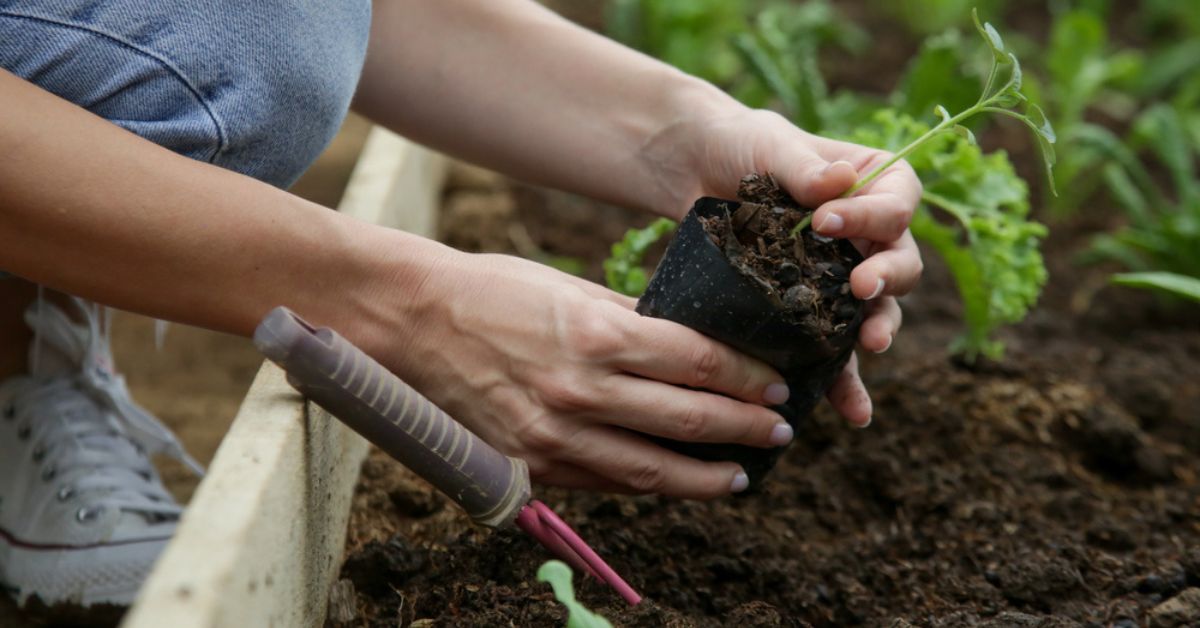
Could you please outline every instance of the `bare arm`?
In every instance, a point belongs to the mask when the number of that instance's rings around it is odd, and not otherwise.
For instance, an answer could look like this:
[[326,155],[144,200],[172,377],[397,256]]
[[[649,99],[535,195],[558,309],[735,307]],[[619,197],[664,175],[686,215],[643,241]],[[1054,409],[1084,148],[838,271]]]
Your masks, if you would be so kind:
[[354,107],[365,115],[416,140],[516,177],[628,206],[663,212],[670,207],[678,218],[693,200],[663,186],[640,153],[651,137],[676,121],[702,116],[735,114],[745,109],[711,85],[567,21],[537,3],[524,0],[444,0],[412,2],[375,2],[369,53]]
[[[761,403],[782,403],[787,389],[773,370],[679,325],[638,317],[627,299],[589,283],[517,258],[464,254],[419,237],[358,222],[251,179],[175,155],[7,73],[0,73],[0,269],[54,288],[131,311],[245,335],[270,308],[284,303],[317,324],[332,326],[506,453],[526,457],[536,478],[566,486],[710,497],[746,488],[746,477],[734,463],[704,463],[660,448],[634,432],[705,442],[735,442],[761,447],[790,441],[791,429]],[[688,390],[675,384],[702,387],[725,394]]]
[[242,335],[249,335],[260,317],[276,304],[288,304],[327,324],[364,315],[371,306],[372,286],[385,277],[412,286],[421,280],[422,259],[441,246],[417,237],[364,224],[247,177],[182,157],[125,131],[6,72],[0,75],[0,230],[0,268],[40,284],[132,311]]

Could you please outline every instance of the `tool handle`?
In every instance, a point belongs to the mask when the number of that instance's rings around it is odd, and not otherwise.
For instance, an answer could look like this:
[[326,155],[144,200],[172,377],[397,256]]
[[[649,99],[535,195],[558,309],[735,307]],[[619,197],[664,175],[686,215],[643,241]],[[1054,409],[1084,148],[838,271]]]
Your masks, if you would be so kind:
[[504,456],[358,348],[329,328],[315,328],[283,306],[273,309],[256,328],[253,341],[260,352],[287,372],[290,385],[427,481],[465,509],[475,522],[493,527],[511,523],[530,498],[530,483],[527,465],[523,460]]

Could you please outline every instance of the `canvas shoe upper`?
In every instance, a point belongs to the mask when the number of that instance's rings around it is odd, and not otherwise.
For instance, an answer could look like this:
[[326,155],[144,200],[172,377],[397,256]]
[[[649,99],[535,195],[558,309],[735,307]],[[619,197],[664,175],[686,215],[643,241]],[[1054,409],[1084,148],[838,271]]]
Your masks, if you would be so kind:
[[30,374],[0,381],[0,580],[23,605],[34,594],[45,604],[129,604],[171,535],[182,509],[164,488],[148,456],[158,453],[172,455],[200,472],[170,432],[130,398],[122,378],[114,372],[107,337],[100,324],[100,310],[75,301],[86,324],[74,323],[63,310],[46,302],[35,303],[25,314],[37,337],[30,350]]

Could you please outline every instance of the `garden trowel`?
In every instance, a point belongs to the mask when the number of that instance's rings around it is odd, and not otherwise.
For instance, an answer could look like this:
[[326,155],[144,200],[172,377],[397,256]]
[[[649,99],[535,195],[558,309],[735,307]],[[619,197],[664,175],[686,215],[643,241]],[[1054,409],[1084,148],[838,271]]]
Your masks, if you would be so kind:
[[441,491],[465,510],[474,522],[495,528],[516,524],[561,559],[611,585],[629,604],[637,604],[642,598],[562,520],[544,503],[531,499],[531,484],[526,461],[501,454],[372,358],[329,328],[315,328],[283,306],[273,309],[255,330],[254,344],[263,355],[287,372],[287,380],[295,389]]

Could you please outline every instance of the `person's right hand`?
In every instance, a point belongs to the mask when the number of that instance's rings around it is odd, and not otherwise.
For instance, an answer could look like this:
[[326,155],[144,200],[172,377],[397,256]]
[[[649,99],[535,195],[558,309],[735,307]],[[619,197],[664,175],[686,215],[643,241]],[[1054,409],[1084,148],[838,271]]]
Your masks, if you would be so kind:
[[676,323],[642,316],[633,311],[635,301],[596,285],[532,262],[509,256],[468,254],[446,249],[416,293],[398,296],[407,301],[388,338],[373,338],[370,353],[458,420],[504,453],[525,458],[535,480],[552,485],[618,492],[658,493],[689,498],[710,498],[745,489],[748,479],[736,463],[699,461],[658,446],[642,435],[648,434],[686,441],[742,444],[759,447],[786,445],[793,431],[779,415],[763,405],[784,403],[788,392],[781,376],[764,364]]

